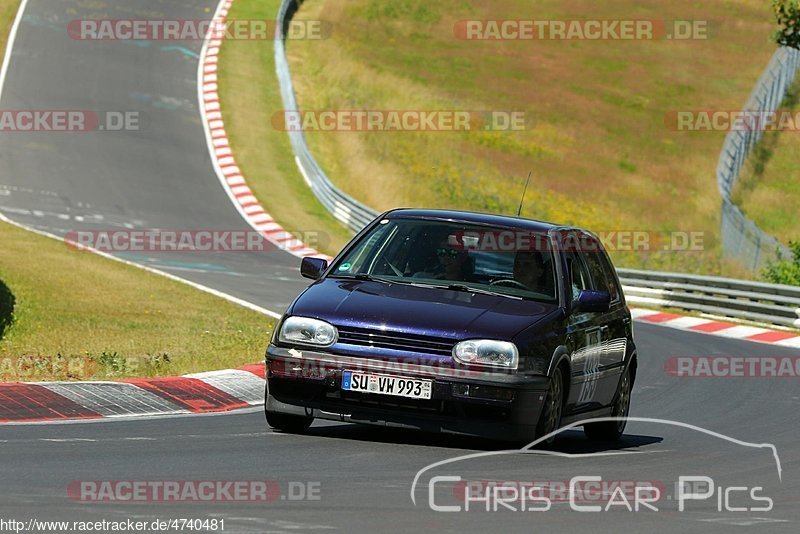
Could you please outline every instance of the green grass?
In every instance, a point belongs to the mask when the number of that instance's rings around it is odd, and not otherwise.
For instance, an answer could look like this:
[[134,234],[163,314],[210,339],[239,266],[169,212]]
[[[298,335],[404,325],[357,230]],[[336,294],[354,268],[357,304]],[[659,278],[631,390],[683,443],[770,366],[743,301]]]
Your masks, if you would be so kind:
[[0,0],[0,57],[2,57],[5,50],[8,36],[20,3],[20,0]]
[[[349,241],[351,234],[334,219],[316,199],[304,181],[295,163],[288,134],[272,127],[273,116],[283,110],[274,64],[272,41],[229,40],[221,48],[219,71],[220,98],[226,128],[238,165],[255,195],[274,219],[289,231],[309,234],[317,238],[317,242],[312,244],[320,251],[334,255]],[[274,20],[280,4],[279,0],[241,0],[234,3],[228,18],[241,20],[259,19]]]
[[[798,153],[800,153],[800,135],[797,130],[788,130],[783,132],[767,132],[754,150],[734,189],[733,199],[748,217],[755,221],[761,229],[777,238],[785,244],[800,240],[800,167],[798,163]],[[794,82],[779,109],[791,111],[793,117],[800,109],[800,78]]]
[[64,243],[0,222],[0,280],[14,297],[13,323],[0,341],[0,381],[63,379],[98,379],[181,374],[234,367],[260,361],[275,321],[260,314],[171,280],[89,253],[68,248]]
[[[719,238],[719,196],[714,173],[725,132],[677,132],[665,127],[665,117],[670,111],[704,109],[740,109],[775,48],[768,38],[773,25],[769,7],[759,0],[714,1],[701,4],[687,0],[574,3],[510,0],[489,3],[476,0],[433,3],[422,0],[306,0],[297,18],[329,21],[334,29],[329,40],[290,41],[287,47],[299,102],[303,109],[409,109],[524,110],[533,124],[526,131],[421,133],[309,132],[306,138],[327,174],[344,190],[377,210],[400,206],[454,207],[501,213],[515,213],[525,176],[533,169],[534,176],[525,205],[525,216],[584,226],[597,231],[631,230],[704,232],[704,252],[613,252],[616,262],[626,266],[740,276],[746,273],[722,260]],[[478,42],[453,39],[453,24],[462,18],[493,19],[501,18],[712,19],[709,40],[640,42]],[[240,18],[263,4],[255,0],[239,0]],[[260,65],[271,77],[274,67],[270,59]],[[261,99],[278,109],[276,98],[265,94]],[[240,90],[240,85],[224,87],[223,94]],[[227,108],[241,105],[232,95]]]

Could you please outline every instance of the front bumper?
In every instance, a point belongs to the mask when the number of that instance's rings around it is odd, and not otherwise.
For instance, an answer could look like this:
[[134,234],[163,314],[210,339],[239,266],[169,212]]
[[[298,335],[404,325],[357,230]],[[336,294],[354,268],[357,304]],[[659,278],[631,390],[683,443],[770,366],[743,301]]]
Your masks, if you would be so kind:
[[[312,417],[331,420],[479,436],[512,441],[533,440],[539,415],[546,396],[549,380],[543,376],[529,376],[499,371],[492,372],[428,366],[420,364],[344,356],[301,349],[287,349],[270,344],[267,353],[266,411]],[[418,399],[345,391],[341,389],[342,371],[349,370],[433,380],[432,399]]]

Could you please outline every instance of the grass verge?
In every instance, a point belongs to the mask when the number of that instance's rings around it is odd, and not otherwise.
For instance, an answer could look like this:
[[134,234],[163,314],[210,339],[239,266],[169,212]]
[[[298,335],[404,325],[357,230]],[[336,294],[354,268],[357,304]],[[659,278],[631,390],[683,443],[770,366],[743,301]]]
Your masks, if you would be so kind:
[[[733,200],[747,216],[756,222],[761,229],[788,245],[789,241],[800,241],[800,169],[796,156],[800,151],[800,138],[796,130],[766,132],[761,141],[754,149],[734,189]],[[793,118],[800,109],[800,77],[793,84],[780,107],[781,111],[791,112]]]
[[10,31],[12,25],[20,4],[20,0],[0,0],[0,58],[2,57],[6,47],[7,41]]
[[0,240],[3,250],[0,260],[0,278],[14,298],[13,323],[0,342],[0,380],[95,379],[171,375],[235,367],[260,361],[273,325],[272,319],[174,281],[89,253],[70,249],[63,243],[0,222]]

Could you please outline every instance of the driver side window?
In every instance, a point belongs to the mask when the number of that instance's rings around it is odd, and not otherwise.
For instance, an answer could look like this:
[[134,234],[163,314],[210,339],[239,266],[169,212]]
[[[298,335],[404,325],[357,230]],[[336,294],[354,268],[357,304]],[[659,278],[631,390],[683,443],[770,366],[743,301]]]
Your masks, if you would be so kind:
[[581,257],[575,254],[570,254],[569,260],[570,264],[572,296],[573,300],[577,299],[578,296],[582,290],[591,289],[589,273],[587,268]]

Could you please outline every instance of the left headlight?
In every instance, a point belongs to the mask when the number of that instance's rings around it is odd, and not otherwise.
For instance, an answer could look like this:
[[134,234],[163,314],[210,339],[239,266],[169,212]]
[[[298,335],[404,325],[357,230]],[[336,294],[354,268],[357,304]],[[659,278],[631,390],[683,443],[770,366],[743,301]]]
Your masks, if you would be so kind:
[[333,325],[325,321],[311,318],[293,316],[286,319],[282,324],[278,338],[281,342],[306,344],[318,346],[329,346],[334,344],[338,338],[338,331]]
[[453,349],[453,355],[456,360],[467,365],[475,365],[504,368],[509,369],[517,369],[519,358],[517,346],[512,343],[504,341],[490,340],[468,340],[457,343]]

